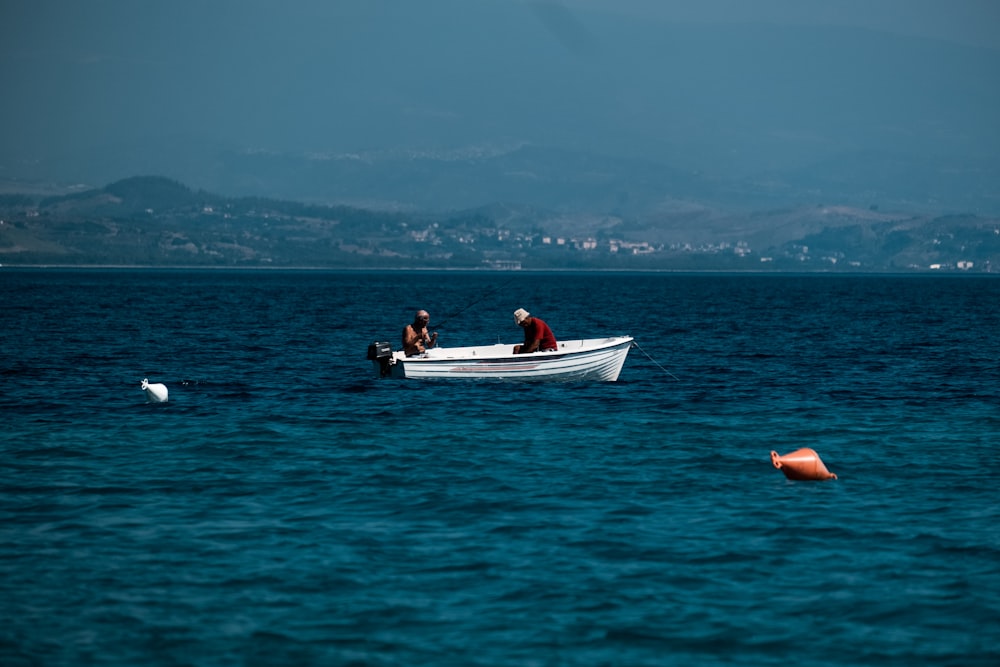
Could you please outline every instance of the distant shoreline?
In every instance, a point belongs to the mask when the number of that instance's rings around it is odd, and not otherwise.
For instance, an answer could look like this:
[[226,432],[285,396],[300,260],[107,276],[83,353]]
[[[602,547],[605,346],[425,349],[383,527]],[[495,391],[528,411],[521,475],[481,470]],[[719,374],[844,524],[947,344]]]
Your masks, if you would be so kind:
[[207,266],[171,265],[118,265],[24,264],[10,265],[0,264],[0,274],[5,270],[57,271],[124,271],[215,272],[285,272],[376,273],[419,272],[430,273],[441,272],[514,275],[549,274],[649,274],[761,276],[868,276],[929,277],[997,277],[1000,273],[956,270],[856,271],[807,270],[803,271],[711,269],[623,269],[601,268],[543,268],[510,270],[468,267],[395,267],[363,268],[308,266]]

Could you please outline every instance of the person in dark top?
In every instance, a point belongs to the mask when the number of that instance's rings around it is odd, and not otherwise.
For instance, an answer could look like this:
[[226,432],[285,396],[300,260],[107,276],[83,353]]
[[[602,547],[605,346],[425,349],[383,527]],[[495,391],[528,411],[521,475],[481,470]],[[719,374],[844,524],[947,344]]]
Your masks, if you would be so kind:
[[557,340],[549,326],[539,318],[531,316],[529,312],[522,308],[520,308],[514,312],[515,323],[524,329],[524,344],[514,346],[514,354],[525,354],[540,351],[556,350],[558,346]]
[[407,357],[424,353],[426,349],[433,348],[437,342],[438,332],[428,335],[428,330],[429,314],[424,310],[418,310],[415,314],[413,323],[407,325],[404,329],[402,335],[402,343],[404,352]]

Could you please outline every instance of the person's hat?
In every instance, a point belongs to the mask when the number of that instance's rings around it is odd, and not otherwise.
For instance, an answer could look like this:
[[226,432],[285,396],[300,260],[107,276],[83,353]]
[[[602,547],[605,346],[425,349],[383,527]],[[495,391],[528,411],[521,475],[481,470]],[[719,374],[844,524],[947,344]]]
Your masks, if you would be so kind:
[[518,308],[514,313],[514,317],[515,323],[519,325],[526,319],[530,316],[529,312],[522,308]]

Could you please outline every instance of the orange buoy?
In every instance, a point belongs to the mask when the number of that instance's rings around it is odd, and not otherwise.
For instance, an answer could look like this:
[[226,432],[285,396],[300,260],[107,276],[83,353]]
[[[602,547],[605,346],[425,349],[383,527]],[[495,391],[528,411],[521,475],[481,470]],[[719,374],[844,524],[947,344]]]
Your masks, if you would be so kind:
[[837,475],[830,472],[825,466],[816,452],[810,448],[803,448],[780,457],[776,451],[771,451],[771,457],[774,467],[780,469],[789,480],[803,481],[837,479]]

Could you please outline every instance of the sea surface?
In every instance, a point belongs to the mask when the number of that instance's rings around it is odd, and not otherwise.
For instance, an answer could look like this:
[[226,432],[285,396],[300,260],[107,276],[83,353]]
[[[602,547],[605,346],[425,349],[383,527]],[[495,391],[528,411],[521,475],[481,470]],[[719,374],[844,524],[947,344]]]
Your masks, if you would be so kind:
[[[998,665],[1000,650],[1000,278],[987,276],[708,275],[583,273],[72,270],[2,268],[0,286],[0,665],[453,665],[579,666],[605,665]],[[443,346],[520,341],[511,313],[520,306],[543,318],[562,339],[631,334],[637,341],[616,383],[522,384],[493,381],[379,381],[365,354],[370,341],[397,341],[416,308],[428,309]],[[837,480],[790,482],[769,458],[804,447],[815,449]],[[168,386],[167,403],[146,403],[142,378]]]

